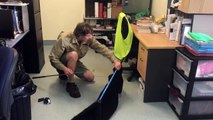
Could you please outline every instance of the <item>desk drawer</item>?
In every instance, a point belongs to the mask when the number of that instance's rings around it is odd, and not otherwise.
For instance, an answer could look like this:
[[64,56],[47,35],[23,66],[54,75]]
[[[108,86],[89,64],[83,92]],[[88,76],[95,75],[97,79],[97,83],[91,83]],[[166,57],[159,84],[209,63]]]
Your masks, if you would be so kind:
[[140,42],[138,52],[138,59],[137,63],[138,61],[137,68],[137,69],[144,81],[146,78],[146,69],[147,65],[148,51]]

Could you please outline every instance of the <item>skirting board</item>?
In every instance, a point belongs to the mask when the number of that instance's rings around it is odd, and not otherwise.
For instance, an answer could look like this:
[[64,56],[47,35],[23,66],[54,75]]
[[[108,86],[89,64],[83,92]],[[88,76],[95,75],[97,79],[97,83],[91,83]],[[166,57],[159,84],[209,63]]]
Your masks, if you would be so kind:
[[53,44],[57,41],[55,40],[43,40],[44,45],[55,45]]

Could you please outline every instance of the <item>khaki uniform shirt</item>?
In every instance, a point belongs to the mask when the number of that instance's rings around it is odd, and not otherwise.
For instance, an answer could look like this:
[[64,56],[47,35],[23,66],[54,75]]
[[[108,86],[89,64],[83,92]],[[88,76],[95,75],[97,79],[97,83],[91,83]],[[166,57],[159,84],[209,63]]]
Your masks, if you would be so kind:
[[63,53],[67,52],[76,51],[78,54],[79,59],[80,59],[85,56],[88,51],[89,47],[93,49],[104,56],[111,60],[112,62],[115,60],[117,60],[112,51],[108,49],[105,45],[103,45],[100,43],[93,37],[92,40],[88,40],[88,42],[87,43],[79,44],[74,34],[70,33],[61,32],[58,37],[58,39],[56,43],[53,47],[50,53],[49,58],[52,66],[58,69],[63,70],[64,66],[65,67],[63,63],[60,60],[61,56],[62,58]]

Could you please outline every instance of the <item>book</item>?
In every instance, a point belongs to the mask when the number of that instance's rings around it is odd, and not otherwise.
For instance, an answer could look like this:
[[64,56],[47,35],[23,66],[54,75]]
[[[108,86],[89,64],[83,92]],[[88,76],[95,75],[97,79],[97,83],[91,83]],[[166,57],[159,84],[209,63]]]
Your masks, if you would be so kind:
[[111,3],[107,3],[107,18],[111,18],[111,11],[112,13]]
[[180,35],[181,33],[179,43],[180,45],[184,45],[184,42],[186,34],[191,31],[191,25],[187,24],[182,24],[181,30],[180,33],[181,31]]
[[98,16],[99,18],[103,18],[103,3],[99,3],[98,13],[99,11]]
[[196,51],[186,44],[184,44],[184,47],[191,53],[195,56],[213,56],[213,54],[204,53],[200,53],[196,52]]
[[[0,17],[1,15],[0,20],[0,38],[9,39],[14,39],[14,30],[13,21],[13,17],[12,10],[8,9],[1,9],[0,12]],[[6,24],[5,22],[6,20]]]
[[14,6],[14,10],[12,11],[14,11],[15,23],[17,31],[19,34],[23,33],[23,31],[21,27],[21,24],[23,24],[21,20],[22,20],[21,15],[19,14],[21,14],[19,10],[15,7]]
[[178,24],[179,23],[175,22],[170,24],[170,28],[169,39],[171,40],[175,40],[176,39],[177,29]]
[[98,2],[94,2],[95,12],[95,17],[98,18],[99,16],[99,3]]

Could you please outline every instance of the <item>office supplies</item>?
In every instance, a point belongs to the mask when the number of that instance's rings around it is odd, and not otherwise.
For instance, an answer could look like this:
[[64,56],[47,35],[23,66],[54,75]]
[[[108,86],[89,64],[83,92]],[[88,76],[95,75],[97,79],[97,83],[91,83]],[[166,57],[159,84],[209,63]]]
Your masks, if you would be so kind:
[[[12,10],[6,9],[1,9],[0,12],[0,38],[11,39],[15,38],[14,37],[14,32],[13,19]],[[5,23],[6,21],[6,25]]]

